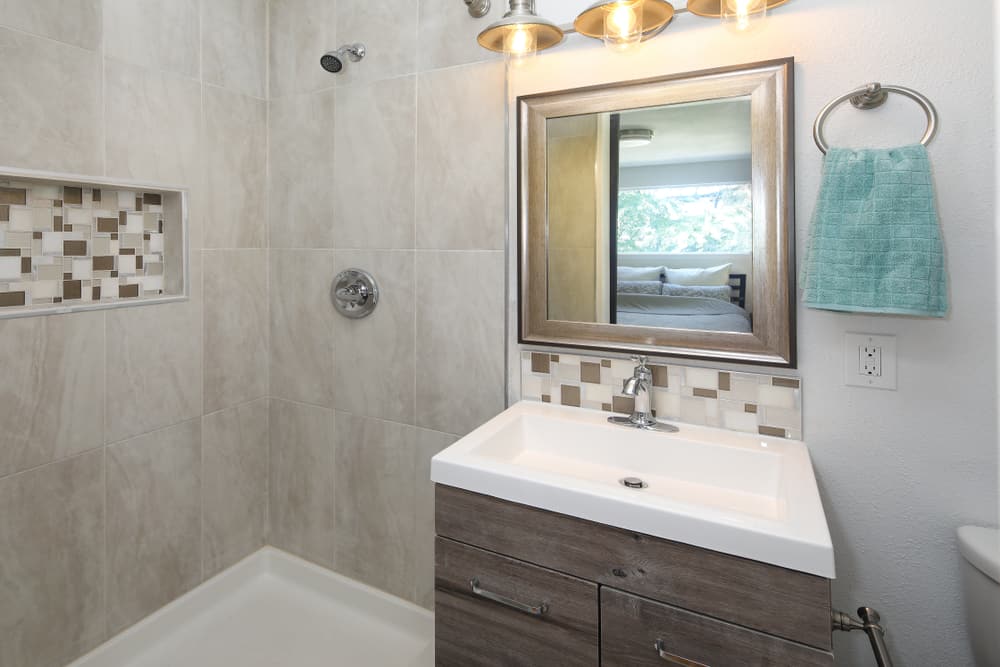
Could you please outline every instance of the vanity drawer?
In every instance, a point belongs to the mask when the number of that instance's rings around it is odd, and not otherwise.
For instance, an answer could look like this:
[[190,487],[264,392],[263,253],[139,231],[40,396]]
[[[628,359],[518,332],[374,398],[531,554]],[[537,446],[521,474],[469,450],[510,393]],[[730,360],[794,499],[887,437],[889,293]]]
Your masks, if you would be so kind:
[[438,484],[436,488],[436,531],[439,535],[555,570],[825,650],[832,649],[830,582],[824,578],[600,524]]
[[436,636],[436,664],[440,667],[453,667],[558,665],[562,667],[595,667],[599,664],[598,585],[438,537],[436,543],[435,632]]
[[601,593],[602,667],[666,667],[670,665],[685,667],[831,667],[834,663],[832,654],[680,609],[641,598],[602,586]]

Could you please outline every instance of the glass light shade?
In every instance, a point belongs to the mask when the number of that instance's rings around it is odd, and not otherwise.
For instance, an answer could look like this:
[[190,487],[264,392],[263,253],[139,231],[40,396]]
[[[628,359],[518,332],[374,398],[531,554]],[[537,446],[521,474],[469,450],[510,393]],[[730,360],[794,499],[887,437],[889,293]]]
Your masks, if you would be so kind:
[[670,22],[674,15],[674,7],[665,0],[602,0],[592,5],[577,17],[573,25],[577,32],[588,37],[603,40],[608,47],[618,50],[625,50],[658,33]]
[[766,17],[768,7],[766,0],[721,0],[721,18],[726,27],[737,32],[747,32],[757,27]]
[[534,14],[533,3],[512,3],[512,9],[499,21],[489,26],[478,35],[478,42],[482,47],[495,52],[501,52],[513,59],[519,59],[532,55],[536,52],[555,46],[561,42],[564,35],[561,29],[553,23]]

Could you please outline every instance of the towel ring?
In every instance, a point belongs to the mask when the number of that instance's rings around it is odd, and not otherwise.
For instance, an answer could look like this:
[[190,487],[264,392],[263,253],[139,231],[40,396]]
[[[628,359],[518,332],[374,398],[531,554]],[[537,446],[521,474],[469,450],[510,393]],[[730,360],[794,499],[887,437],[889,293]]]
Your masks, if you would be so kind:
[[890,92],[905,96],[919,104],[926,114],[928,126],[920,142],[925,146],[931,141],[937,132],[938,120],[937,111],[928,98],[914,90],[903,87],[891,85],[885,85],[875,82],[847,93],[827,104],[820,112],[814,124],[813,131],[814,140],[822,153],[827,154],[829,147],[823,135],[823,127],[828,117],[836,107],[849,100],[854,107],[860,110],[867,110],[877,108],[884,104]]

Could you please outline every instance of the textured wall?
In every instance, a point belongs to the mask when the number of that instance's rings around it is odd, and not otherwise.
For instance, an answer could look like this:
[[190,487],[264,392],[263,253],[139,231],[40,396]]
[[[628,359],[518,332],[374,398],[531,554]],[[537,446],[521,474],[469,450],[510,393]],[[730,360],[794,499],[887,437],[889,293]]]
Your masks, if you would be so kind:
[[[356,0],[273,0],[271,4],[270,204],[271,356],[271,543],[397,595],[430,606],[433,584],[433,524],[429,457],[504,408],[504,67],[475,44],[475,33],[483,26],[453,0],[403,0],[391,3]],[[352,266],[372,271],[383,292],[374,315],[358,322],[341,318],[331,308],[329,290],[334,274]],[[334,76],[319,67],[321,53],[354,40],[366,43],[369,56]]]
[[0,3],[0,131],[0,165],[183,185],[192,188],[192,297],[190,302],[0,322],[0,638],[0,665],[61,666],[265,543],[267,526],[267,338],[265,178],[266,152],[266,0],[5,0]]
[[[836,314],[798,308],[800,371],[803,381],[804,437],[810,446],[837,553],[838,580],[834,584],[835,604],[849,610],[866,603],[881,609],[890,624],[889,644],[899,665],[971,664],[961,605],[960,562],[954,530],[964,523],[997,524],[996,328],[994,214],[993,35],[989,1],[968,2],[964,12],[948,14],[929,2],[840,0],[821,3],[797,0],[774,12],[764,33],[736,38],[719,26],[691,16],[680,16],[664,35],[633,55],[617,56],[579,38],[511,74],[511,94],[674,73],[789,56],[795,57],[797,239],[801,250],[819,186],[821,157],[811,139],[811,126],[817,112],[829,100],[872,79],[912,87],[929,96],[941,114],[941,132],[930,148],[951,280],[952,311],[945,320]],[[925,129],[921,111],[906,100],[892,99],[883,109],[863,114],[847,109],[833,115],[826,135],[835,145],[903,145],[915,141]],[[896,334],[899,348],[899,391],[887,392],[847,387],[843,384],[843,336],[847,331]],[[864,637],[837,635],[838,664],[864,666],[873,662]],[[570,4],[549,0],[537,4],[555,20],[566,20]]]

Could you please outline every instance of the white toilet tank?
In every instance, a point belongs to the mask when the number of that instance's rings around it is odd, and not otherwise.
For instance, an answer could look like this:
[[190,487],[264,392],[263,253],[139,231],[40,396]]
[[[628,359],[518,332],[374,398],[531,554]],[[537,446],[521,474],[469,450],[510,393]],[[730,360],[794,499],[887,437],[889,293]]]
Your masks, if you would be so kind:
[[958,529],[959,548],[964,558],[962,578],[968,629],[978,667],[1000,667],[1000,530],[993,528],[965,526]]

